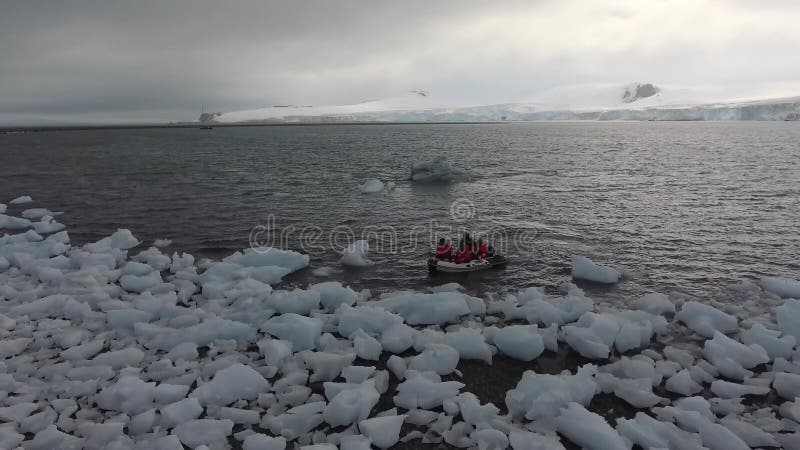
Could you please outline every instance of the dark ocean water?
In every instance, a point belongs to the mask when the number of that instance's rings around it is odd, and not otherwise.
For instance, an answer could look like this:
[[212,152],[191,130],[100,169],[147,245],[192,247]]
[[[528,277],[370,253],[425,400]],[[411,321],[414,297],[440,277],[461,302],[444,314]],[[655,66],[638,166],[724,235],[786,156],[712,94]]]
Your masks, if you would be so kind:
[[[275,244],[312,254],[312,269],[331,265],[334,277],[355,287],[385,290],[422,287],[458,280],[476,292],[499,292],[537,285],[552,287],[569,280],[570,254],[584,254],[601,263],[626,266],[639,275],[612,288],[585,285],[591,296],[623,301],[648,290],[681,290],[704,298],[720,295],[720,288],[741,280],[754,280],[764,274],[800,276],[800,127],[795,123],[667,123],[655,122],[551,123],[503,124],[284,126],[231,128],[64,131],[0,135],[0,203],[22,194],[34,196],[36,206],[65,212],[58,220],[68,225],[74,244],[91,241],[127,227],[141,240],[173,239],[169,249],[217,259],[249,245],[251,231],[258,225],[274,225]],[[425,267],[432,219],[438,231],[466,226],[491,230],[512,261],[507,269],[461,278],[430,277]],[[475,177],[448,184],[419,184],[408,181],[411,163],[444,155],[453,165],[473,171]],[[338,263],[337,247],[366,229],[380,232],[381,240],[372,239],[374,268],[344,269]],[[363,195],[356,186],[369,177],[398,183],[392,192]],[[322,280],[307,270],[291,276],[286,283],[301,285]]]

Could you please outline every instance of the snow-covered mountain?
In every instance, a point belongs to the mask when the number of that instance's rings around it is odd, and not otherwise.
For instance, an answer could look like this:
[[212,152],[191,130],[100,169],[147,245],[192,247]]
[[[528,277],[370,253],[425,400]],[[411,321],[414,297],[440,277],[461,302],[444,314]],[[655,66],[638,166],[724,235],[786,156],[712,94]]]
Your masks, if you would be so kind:
[[769,98],[757,93],[746,97],[734,97],[722,91],[704,87],[662,86],[651,83],[631,83],[624,86],[612,85],[582,85],[550,90],[520,102],[473,106],[449,104],[424,91],[412,91],[400,96],[345,105],[323,106],[303,106],[283,105],[257,109],[223,113],[213,118],[217,123],[292,122],[410,122],[447,121],[611,120],[800,120],[800,97]]

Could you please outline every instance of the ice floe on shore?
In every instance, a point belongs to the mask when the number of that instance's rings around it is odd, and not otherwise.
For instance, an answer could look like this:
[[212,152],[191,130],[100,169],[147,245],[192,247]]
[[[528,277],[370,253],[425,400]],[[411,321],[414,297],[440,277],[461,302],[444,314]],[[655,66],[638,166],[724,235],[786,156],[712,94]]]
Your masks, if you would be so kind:
[[[384,292],[378,295],[330,281],[289,289],[280,283],[284,276],[310,266],[309,256],[288,250],[264,249],[237,252],[219,261],[199,261],[187,253],[164,254],[158,246],[145,248],[129,230],[120,230],[96,242],[73,246],[66,230],[37,231],[35,221],[3,214],[0,248],[0,448],[220,449],[235,445],[246,450],[296,448],[319,449],[389,448],[401,442],[441,444],[469,448],[558,449],[568,442],[589,449],[673,448],[678,449],[775,447],[796,448],[800,441],[800,300],[793,298],[796,281],[785,278],[740,286],[751,294],[746,304],[722,306],[680,295],[651,293],[631,301],[629,310],[597,304],[575,284],[565,283],[557,294],[534,287],[501,297],[476,298],[455,283],[417,292]],[[466,368],[497,362],[514,360],[526,371],[492,404]],[[545,372],[537,360],[568,351],[576,365]],[[612,281],[615,272],[587,263],[576,277]],[[365,265],[367,242],[349,247],[341,262]],[[608,400],[636,412],[622,417],[616,407],[608,411]],[[28,216],[53,219],[50,210]]]

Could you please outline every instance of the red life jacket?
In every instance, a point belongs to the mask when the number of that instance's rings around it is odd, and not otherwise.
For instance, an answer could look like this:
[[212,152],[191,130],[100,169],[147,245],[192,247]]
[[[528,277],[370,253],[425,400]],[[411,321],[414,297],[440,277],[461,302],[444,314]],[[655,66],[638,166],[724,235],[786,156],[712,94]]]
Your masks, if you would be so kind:
[[436,257],[440,259],[447,259],[451,256],[452,250],[452,246],[448,243],[443,244],[445,245],[438,245],[436,249]]
[[483,259],[487,258],[488,254],[488,247],[485,243],[481,245],[479,245],[477,253],[478,253],[478,258]]
[[469,262],[472,258],[472,252],[470,246],[465,246],[464,250],[460,251],[457,253],[455,262],[458,263],[465,263]]

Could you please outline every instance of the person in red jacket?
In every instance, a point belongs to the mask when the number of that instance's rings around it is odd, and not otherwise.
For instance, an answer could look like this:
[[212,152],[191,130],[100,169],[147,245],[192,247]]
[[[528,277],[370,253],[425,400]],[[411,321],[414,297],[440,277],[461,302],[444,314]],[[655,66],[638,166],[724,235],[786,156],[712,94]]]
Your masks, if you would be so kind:
[[477,250],[477,257],[480,259],[485,259],[489,256],[488,255],[489,252],[487,243],[483,239],[479,239],[478,241]]
[[436,248],[436,258],[443,261],[448,261],[452,259],[452,246],[449,241],[447,241],[443,238],[441,238],[437,247]]
[[470,245],[464,245],[462,244],[458,252],[456,253],[455,260],[456,263],[461,264],[469,262],[473,256],[472,251]]

